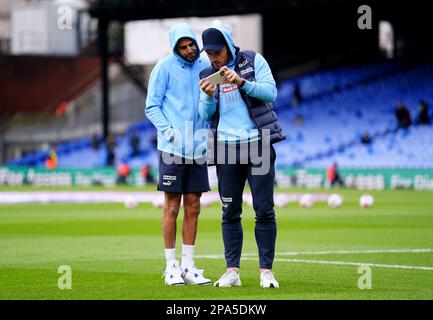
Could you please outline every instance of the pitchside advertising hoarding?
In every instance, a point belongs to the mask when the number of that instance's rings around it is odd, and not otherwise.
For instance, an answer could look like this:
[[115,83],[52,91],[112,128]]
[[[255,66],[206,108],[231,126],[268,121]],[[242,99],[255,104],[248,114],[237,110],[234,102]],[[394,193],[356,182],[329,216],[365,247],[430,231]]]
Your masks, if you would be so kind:
[[[20,186],[24,185],[61,187],[72,186],[81,186],[85,187],[97,185],[112,186],[116,184],[117,172],[115,168],[93,169],[64,169],[48,170],[43,168],[19,167],[0,167],[0,185],[11,186]],[[433,170],[425,169],[342,169],[339,170],[347,187],[362,190],[402,189],[433,190]],[[304,169],[282,168],[276,170],[276,184],[280,187],[300,187],[310,189],[328,187],[325,169]],[[127,181],[129,185],[142,186],[146,183],[139,169],[133,169]],[[217,182],[214,171],[215,167],[210,167],[210,186],[215,187]],[[152,168],[152,174],[157,178],[157,168]]]

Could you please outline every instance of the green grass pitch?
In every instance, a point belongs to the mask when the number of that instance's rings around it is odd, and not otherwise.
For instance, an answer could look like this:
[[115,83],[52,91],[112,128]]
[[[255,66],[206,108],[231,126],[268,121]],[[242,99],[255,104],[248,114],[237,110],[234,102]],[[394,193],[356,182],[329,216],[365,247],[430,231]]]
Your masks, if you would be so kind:
[[[147,300],[174,299],[253,299],[433,299],[433,250],[417,252],[411,249],[433,249],[433,196],[432,192],[396,191],[371,192],[375,198],[375,206],[369,209],[359,208],[357,201],[362,192],[351,190],[338,190],[345,197],[342,208],[332,209],[322,202],[307,210],[292,202],[287,208],[277,208],[278,233],[274,271],[281,289],[263,289],[259,287],[257,249],[254,237],[254,211],[245,204],[243,213],[244,243],[241,270],[242,287],[232,288],[199,287],[195,286],[169,287],[163,284],[162,274],[164,263],[160,216],[161,209],[154,208],[149,204],[140,204],[136,209],[127,209],[121,204],[40,204],[0,205],[0,299],[143,299]],[[205,269],[205,275],[215,281],[225,270],[220,220],[221,210],[218,204],[202,209],[196,245],[196,265]],[[358,266],[363,263],[371,263],[372,289],[358,289]],[[72,289],[60,290],[57,285],[60,265],[69,265],[72,271]],[[177,256],[180,257],[182,211],[178,219]],[[299,252],[291,255],[287,252]]]

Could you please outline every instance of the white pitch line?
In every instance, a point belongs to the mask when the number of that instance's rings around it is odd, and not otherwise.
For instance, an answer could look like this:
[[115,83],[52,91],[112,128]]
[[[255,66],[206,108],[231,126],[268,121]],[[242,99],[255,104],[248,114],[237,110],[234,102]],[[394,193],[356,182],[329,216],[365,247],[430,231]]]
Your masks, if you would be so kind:
[[[355,262],[335,261],[319,260],[297,259],[290,259],[278,258],[273,261],[289,262],[308,263],[320,264],[343,265],[367,266],[374,267],[405,269],[428,270],[433,271],[433,267],[423,266],[413,266],[399,265],[377,264],[369,263]],[[255,259],[247,258],[243,260],[257,260]]]
[[[291,259],[277,258],[273,260],[276,261],[284,262],[307,263],[319,264],[342,265],[349,265],[362,266],[379,267],[386,268],[405,269],[426,270],[433,271],[433,267],[423,266],[416,266],[396,265],[378,264],[358,262],[333,261],[321,260],[296,259]],[[212,259],[224,259],[223,256],[214,255],[202,256],[196,256],[196,258]],[[240,259],[243,260],[256,261],[258,258],[247,258],[249,257]]]
[[[324,251],[305,251],[295,252],[297,251],[290,252],[286,252],[274,253],[277,255],[316,255],[339,254],[360,254],[367,253],[365,254],[376,253],[424,253],[433,252],[433,249],[426,248],[424,249],[383,249],[361,250],[346,250]],[[243,256],[255,256],[258,254],[251,254],[247,253]]]
[[[338,261],[319,260],[299,259],[295,259],[275,258],[274,261],[287,262],[320,264],[343,265],[368,266],[373,267],[404,269],[427,270],[432,271],[433,267],[425,266],[414,266],[398,265],[378,264],[358,262]],[[294,252],[276,253],[276,255],[312,255],[316,254],[320,255],[327,254],[348,254],[371,253],[418,253],[433,252],[433,249],[379,249],[375,250],[352,250],[330,251],[314,251]],[[224,256],[220,255],[200,255],[195,258],[220,259],[224,259]],[[251,258],[257,254],[247,254],[249,253],[243,255],[242,260],[257,260],[257,258]]]

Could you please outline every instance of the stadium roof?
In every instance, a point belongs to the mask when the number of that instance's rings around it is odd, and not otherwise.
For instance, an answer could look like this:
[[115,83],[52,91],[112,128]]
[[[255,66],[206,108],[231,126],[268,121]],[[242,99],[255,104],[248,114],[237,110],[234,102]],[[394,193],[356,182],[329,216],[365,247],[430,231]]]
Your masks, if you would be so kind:
[[142,0],[95,0],[90,7],[90,14],[95,17],[104,18],[111,20],[127,20],[148,19],[171,18],[193,16],[201,17],[210,16],[253,13],[279,9],[284,8],[322,6],[332,4],[347,4],[347,0],[238,0],[224,1],[174,0],[156,0],[152,1]]

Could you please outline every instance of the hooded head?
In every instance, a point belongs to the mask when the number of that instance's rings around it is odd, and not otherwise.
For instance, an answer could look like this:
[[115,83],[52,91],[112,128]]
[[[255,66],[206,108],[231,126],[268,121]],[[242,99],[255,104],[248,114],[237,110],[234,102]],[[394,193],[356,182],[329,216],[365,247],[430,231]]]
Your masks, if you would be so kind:
[[196,36],[193,31],[191,27],[185,23],[180,23],[171,27],[169,31],[169,43],[174,55],[180,59],[187,62],[193,62],[197,60],[200,55],[199,48],[197,43]]
[[206,51],[211,62],[214,68],[219,69],[225,65],[230,67],[234,64],[236,56],[238,49],[234,44],[233,38],[230,29],[226,26],[220,25],[216,25],[211,27],[204,30],[202,34],[203,46],[202,50]]

